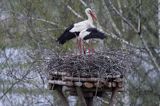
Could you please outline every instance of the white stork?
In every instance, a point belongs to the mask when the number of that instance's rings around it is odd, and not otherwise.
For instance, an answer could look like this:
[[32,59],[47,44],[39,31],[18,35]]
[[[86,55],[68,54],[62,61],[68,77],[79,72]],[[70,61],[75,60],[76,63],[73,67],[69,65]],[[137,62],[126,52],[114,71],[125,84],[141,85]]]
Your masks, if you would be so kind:
[[[105,34],[97,29],[95,28],[87,28],[89,29],[82,30],[79,34],[78,39],[80,39],[80,41],[83,40],[84,41],[89,40],[89,44],[90,43],[90,39],[99,39],[104,40],[102,39],[106,38]],[[81,43],[80,46],[80,51],[82,48],[83,45],[83,50],[85,53],[83,42],[80,42]],[[89,55],[90,53],[90,47],[89,49]],[[93,49],[92,51],[94,51]]]
[[[84,10],[86,11],[85,12],[88,18],[88,19],[77,23],[73,24],[66,29],[57,40],[58,43],[59,41],[59,44],[63,44],[67,41],[76,37],[80,35],[79,34],[82,30],[94,27],[93,22],[93,20],[94,22],[97,18],[94,12],[89,8],[88,8]],[[77,42],[79,45],[78,41]]]

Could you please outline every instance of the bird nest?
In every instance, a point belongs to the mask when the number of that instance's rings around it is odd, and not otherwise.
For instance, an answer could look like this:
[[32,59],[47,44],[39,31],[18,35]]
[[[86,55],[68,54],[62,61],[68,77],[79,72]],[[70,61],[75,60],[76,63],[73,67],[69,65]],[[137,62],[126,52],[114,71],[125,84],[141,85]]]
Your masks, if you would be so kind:
[[72,54],[64,55],[55,55],[48,65],[48,73],[51,75],[57,73],[65,73],[70,75],[71,76],[75,77],[92,78],[113,78],[120,77],[122,78],[126,72],[127,72],[131,69],[132,63],[132,55],[130,55],[130,52],[122,50],[108,50],[101,52],[97,52],[93,54],[89,55],[85,54],[79,55],[70,55]]

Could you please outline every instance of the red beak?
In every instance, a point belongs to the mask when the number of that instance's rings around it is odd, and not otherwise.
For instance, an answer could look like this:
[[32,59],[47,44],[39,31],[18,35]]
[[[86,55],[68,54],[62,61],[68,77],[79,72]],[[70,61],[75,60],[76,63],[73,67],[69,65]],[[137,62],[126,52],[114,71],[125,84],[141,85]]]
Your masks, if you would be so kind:
[[96,16],[95,12],[90,12],[90,16],[91,15],[93,20],[96,21],[97,20],[97,16]]

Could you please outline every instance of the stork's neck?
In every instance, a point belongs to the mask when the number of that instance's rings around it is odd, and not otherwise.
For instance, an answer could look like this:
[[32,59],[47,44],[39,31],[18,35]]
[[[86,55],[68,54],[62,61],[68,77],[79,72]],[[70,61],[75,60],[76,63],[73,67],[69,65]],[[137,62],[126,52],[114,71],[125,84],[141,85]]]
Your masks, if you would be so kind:
[[90,14],[87,14],[88,20],[91,24],[93,24],[93,20]]

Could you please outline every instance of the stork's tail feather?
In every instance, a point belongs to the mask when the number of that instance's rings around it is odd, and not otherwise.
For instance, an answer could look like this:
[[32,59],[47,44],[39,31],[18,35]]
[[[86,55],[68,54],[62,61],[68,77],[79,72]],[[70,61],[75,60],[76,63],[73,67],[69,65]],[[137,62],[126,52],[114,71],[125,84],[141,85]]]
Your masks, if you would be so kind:
[[77,34],[78,36],[79,34],[79,32],[70,32],[70,30],[75,26],[73,24],[69,26],[63,33],[64,34],[60,34],[62,35],[56,40],[59,44],[63,44],[70,40],[71,39],[75,38]]
[[99,36],[100,39],[105,39],[106,38],[105,33],[101,32],[98,34],[102,36]]
[[59,44],[63,44],[62,45],[68,41],[74,38],[78,35],[79,35],[79,32],[76,32],[72,33],[68,31],[66,31],[56,40]]
[[67,41],[61,36],[55,41],[58,42],[59,44],[63,44]]

